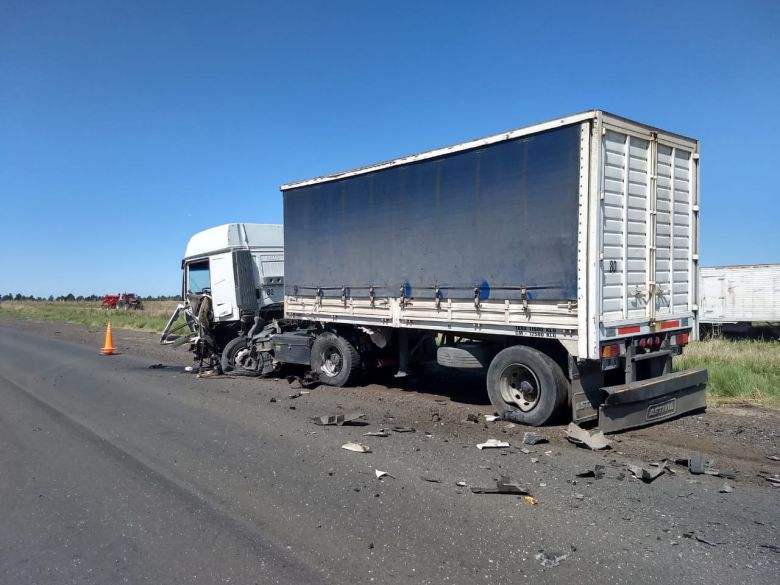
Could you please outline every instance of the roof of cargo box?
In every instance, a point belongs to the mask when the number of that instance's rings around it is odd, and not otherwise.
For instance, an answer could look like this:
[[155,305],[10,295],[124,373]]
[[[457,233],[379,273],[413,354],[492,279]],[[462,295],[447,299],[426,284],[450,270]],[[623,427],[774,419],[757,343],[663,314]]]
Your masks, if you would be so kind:
[[[580,123],[603,115],[654,131],[661,131],[660,129],[615,115],[602,110],[588,110],[583,112],[516,129],[498,134],[432,150],[350,170],[291,183],[284,184],[279,188],[284,191],[321,183],[333,181],[402,165],[439,157],[454,153],[514,139],[562,127]],[[675,136],[688,142],[696,140],[679,134],[662,131],[669,136]]]

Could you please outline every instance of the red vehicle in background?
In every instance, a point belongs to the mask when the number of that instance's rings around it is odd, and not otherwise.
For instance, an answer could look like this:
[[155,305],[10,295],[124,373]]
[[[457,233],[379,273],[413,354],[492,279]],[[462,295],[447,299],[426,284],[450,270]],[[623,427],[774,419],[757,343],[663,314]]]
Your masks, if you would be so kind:
[[140,298],[139,299],[135,293],[124,292],[117,295],[105,295],[100,307],[107,309],[128,310],[143,310],[143,304]]

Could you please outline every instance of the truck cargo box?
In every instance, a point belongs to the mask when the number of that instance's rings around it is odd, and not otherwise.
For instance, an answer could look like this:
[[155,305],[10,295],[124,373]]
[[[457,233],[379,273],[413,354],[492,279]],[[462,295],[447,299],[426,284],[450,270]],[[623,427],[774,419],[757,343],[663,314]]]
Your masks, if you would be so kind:
[[505,133],[338,174],[283,185],[286,257],[285,312],[289,318],[470,333],[559,338],[571,355],[598,360],[600,343],[631,335],[666,330],[695,328],[698,249],[698,141],[599,111],[590,111]]

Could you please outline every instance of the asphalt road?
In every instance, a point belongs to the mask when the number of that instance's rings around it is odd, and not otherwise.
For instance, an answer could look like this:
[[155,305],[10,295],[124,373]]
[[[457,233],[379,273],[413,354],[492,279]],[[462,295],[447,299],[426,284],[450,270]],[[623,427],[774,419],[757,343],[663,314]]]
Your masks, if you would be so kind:
[[[284,380],[199,379],[174,366],[150,370],[150,359],[131,355],[104,357],[93,347],[44,336],[0,323],[0,583],[12,585],[55,583],[491,583],[778,583],[778,490],[736,477],[733,493],[718,493],[724,479],[678,472],[646,485],[626,474],[627,458],[618,451],[595,453],[558,443],[529,447],[531,454],[522,453],[515,437],[510,449],[479,451],[474,445],[488,438],[505,438],[494,426],[434,424],[382,438],[363,436],[365,432],[407,423],[413,415],[389,399],[368,414],[369,426],[318,427],[309,420],[313,415],[353,411],[359,391],[319,388],[297,399]],[[532,505],[515,495],[477,495],[456,483],[487,487],[502,474],[527,485],[540,503]],[[574,474],[598,463],[606,465],[607,476],[600,480],[577,479]],[[372,453],[360,454],[339,448],[355,439],[370,446]],[[376,469],[394,476],[376,479]]]

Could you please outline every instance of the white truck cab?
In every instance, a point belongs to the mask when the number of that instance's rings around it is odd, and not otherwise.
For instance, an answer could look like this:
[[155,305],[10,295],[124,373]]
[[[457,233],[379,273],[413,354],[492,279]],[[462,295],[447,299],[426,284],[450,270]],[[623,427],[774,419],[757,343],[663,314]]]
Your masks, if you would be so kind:
[[[278,224],[231,223],[213,227],[195,234],[189,239],[182,262],[182,300],[161,336],[161,344],[175,344],[188,340],[196,343],[204,327],[210,333],[212,343],[218,351],[231,340],[252,326],[256,316],[265,319],[282,314],[284,291],[284,247],[283,226]],[[209,301],[208,323],[199,322],[199,308],[204,297]],[[174,325],[183,310],[188,327],[187,336],[176,335],[184,329],[184,324]]]

